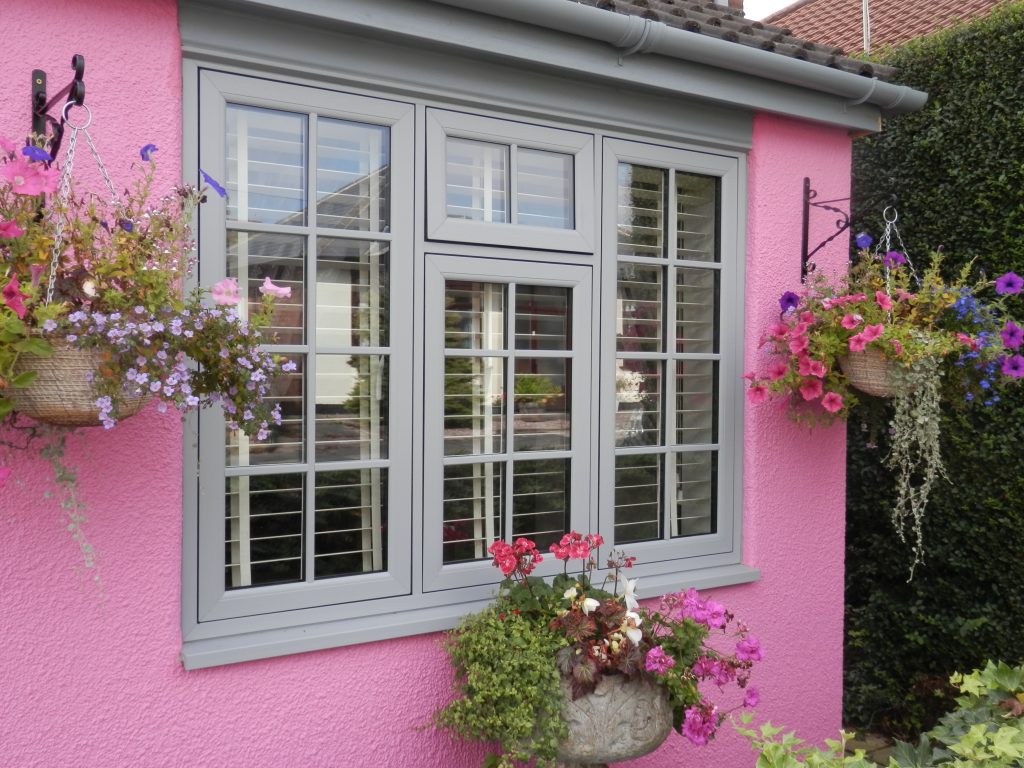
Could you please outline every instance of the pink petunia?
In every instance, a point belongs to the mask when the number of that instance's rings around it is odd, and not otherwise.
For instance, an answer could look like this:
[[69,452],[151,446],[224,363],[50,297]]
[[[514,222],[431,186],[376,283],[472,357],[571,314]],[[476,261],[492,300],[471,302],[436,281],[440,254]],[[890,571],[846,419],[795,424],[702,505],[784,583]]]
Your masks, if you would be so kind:
[[862,333],[850,338],[848,344],[850,351],[855,352],[863,352],[867,342]]
[[897,356],[901,356],[903,354],[904,350],[902,343],[895,339],[891,339],[890,343],[894,351]]
[[827,367],[822,360],[812,360],[810,367],[810,375],[820,378],[824,378],[827,373]]
[[798,336],[791,339],[788,346],[789,349],[792,354],[799,355],[807,351],[809,344],[809,339],[805,336]]
[[881,309],[885,311],[890,311],[893,306],[891,298],[883,291],[876,291],[875,296],[876,302]]
[[16,221],[10,220],[12,221],[0,221],[0,238],[9,239],[20,237],[24,234],[24,230],[19,227]]
[[240,295],[239,286],[235,278],[226,278],[213,285],[210,291],[211,296],[215,303],[219,305],[235,305],[239,303],[240,299]]
[[866,342],[871,342],[876,340],[882,336],[885,328],[884,324],[879,323],[874,325],[866,325],[864,329],[861,333]]
[[778,322],[769,329],[769,333],[775,338],[780,340],[786,338],[789,333],[789,327],[786,323]]
[[828,392],[822,399],[822,407],[830,413],[835,413],[839,411],[843,408],[844,402],[842,396],[835,392]]
[[747,397],[750,402],[754,404],[759,404],[764,402],[768,396],[768,388],[763,385],[753,385],[747,391]]
[[265,280],[258,290],[263,295],[268,295],[277,298],[289,298],[291,295],[291,287],[277,286],[271,281],[269,277],[265,277]]
[[856,328],[863,321],[863,317],[858,314],[847,314],[842,318],[841,323],[842,327],[849,330]]
[[2,289],[2,297],[4,302],[8,308],[15,312],[19,319],[23,319],[27,310],[23,302],[24,296],[21,291],[17,276],[13,276],[10,282]]
[[769,369],[768,374],[768,378],[773,381],[776,381],[786,376],[788,372],[789,368],[788,364],[785,362],[779,362],[772,365]]
[[0,178],[6,179],[14,193],[27,196],[34,196],[55,191],[58,179],[55,171],[40,164],[32,164],[18,157],[0,166]]
[[816,399],[821,396],[823,390],[822,381],[816,378],[810,378],[803,381],[799,386],[799,390],[804,400],[811,401]]
[[745,372],[740,378],[750,381],[752,381],[756,378],[756,374],[752,372]]
[[910,293],[903,289],[897,289],[897,299],[900,301],[908,301],[912,300],[916,298],[916,294]]
[[0,137],[0,149],[5,154],[11,155],[17,153],[19,145],[4,137]]
[[815,315],[809,311],[805,311],[801,313],[800,318],[801,322],[810,325],[814,324],[816,321]]

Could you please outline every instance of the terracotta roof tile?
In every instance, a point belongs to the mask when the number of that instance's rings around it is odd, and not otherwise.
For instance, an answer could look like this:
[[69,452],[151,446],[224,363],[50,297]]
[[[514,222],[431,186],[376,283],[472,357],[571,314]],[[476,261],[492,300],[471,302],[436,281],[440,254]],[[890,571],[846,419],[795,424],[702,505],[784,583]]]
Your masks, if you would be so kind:
[[[986,15],[996,6],[1009,0],[869,0],[871,49],[899,45],[912,39],[949,26],[961,21]],[[785,26],[798,36],[838,47],[853,53],[863,51],[862,0],[799,0],[791,5],[765,18],[764,24]]]
[[618,13],[643,17],[690,32],[772,52],[781,55],[870,77],[875,76],[883,80],[889,80],[896,72],[893,68],[846,57],[841,48],[834,45],[816,43],[804,36],[795,36],[786,28],[747,19],[741,11],[711,2],[696,2],[692,0],[572,0],[579,3]]

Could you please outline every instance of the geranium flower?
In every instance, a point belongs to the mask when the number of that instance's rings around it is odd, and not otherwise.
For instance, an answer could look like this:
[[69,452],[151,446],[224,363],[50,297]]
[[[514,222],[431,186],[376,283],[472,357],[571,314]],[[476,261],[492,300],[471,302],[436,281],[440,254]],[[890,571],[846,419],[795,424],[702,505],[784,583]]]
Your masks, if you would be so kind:
[[152,154],[159,149],[155,144],[147,143],[139,149],[140,158],[147,163],[152,159]]
[[779,303],[782,313],[796,308],[799,304],[799,296],[795,293],[791,291],[787,291],[779,298]]
[[768,396],[768,388],[763,385],[754,385],[747,390],[747,397],[750,402],[754,404],[759,404],[765,401]]
[[0,166],[0,178],[6,179],[9,183],[12,191],[17,194],[27,196],[36,196],[41,194],[54,192],[58,179],[54,171],[37,164],[32,164],[19,158],[15,158],[4,165]]
[[1019,378],[1024,377],[1024,356],[1017,355],[1003,357],[1001,361],[1001,372],[1006,376],[1013,378]]
[[221,197],[226,199],[227,193],[223,186],[207,173],[203,170],[199,169],[205,183]]
[[891,269],[905,264],[907,260],[904,254],[898,251],[893,250],[886,253],[883,257],[883,262],[886,267]]
[[755,687],[751,686],[746,689],[743,701],[743,706],[752,708],[757,706],[760,701],[759,690]]
[[882,336],[884,332],[884,324],[877,324],[873,325],[867,325],[861,333],[861,334],[866,342],[871,342],[876,340]]
[[821,402],[823,408],[830,413],[835,413],[843,409],[844,402],[842,396],[835,392],[827,392]]
[[864,232],[856,234],[855,241],[856,247],[859,249],[867,249],[874,243],[872,236]]
[[884,291],[876,291],[875,296],[877,305],[884,311],[890,311],[893,306],[891,299]]
[[1012,321],[1008,321],[1000,333],[1004,346],[1009,349],[1018,349],[1024,341],[1024,329],[1018,326]]
[[19,237],[24,234],[24,230],[19,227],[16,221],[10,220],[12,221],[0,221],[0,238],[9,239]]
[[675,659],[669,655],[659,646],[655,646],[648,651],[645,660],[645,667],[646,671],[661,674],[674,667],[676,663]]
[[763,651],[757,638],[751,635],[749,635],[737,642],[736,651],[736,658],[742,661],[760,661],[763,657]]
[[717,708],[703,701],[700,706],[692,706],[686,710],[682,731],[684,736],[697,746],[705,746],[713,736],[717,728]]
[[801,395],[805,401],[811,401],[816,399],[821,396],[823,390],[822,381],[816,378],[809,378],[802,382],[799,387]]
[[1019,294],[1024,287],[1024,280],[1012,271],[1004,274],[997,279],[995,285],[996,294],[1005,295]]
[[6,306],[16,313],[19,319],[23,319],[27,310],[23,302],[24,296],[21,291],[16,274],[2,290],[2,297]]
[[239,287],[236,278],[225,278],[212,286],[210,291],[211,297],[217,305],[235,305],[239,303],[240,299]]
[[974,351],[978,349],[979,344],[977,340],[966,334],[961,333],[957,333],[957,339],[972,351]]
[[846,314],[842,319],[840,323],[843,328],[850,330],[854,329],[863,321],[863,317],[858,314]]
[[291,295],[291,288],[282,286],[275,285],[269,277],[265,277],[263,284],[258,289],[262,295],[268,295],[277,298],[289,298]]

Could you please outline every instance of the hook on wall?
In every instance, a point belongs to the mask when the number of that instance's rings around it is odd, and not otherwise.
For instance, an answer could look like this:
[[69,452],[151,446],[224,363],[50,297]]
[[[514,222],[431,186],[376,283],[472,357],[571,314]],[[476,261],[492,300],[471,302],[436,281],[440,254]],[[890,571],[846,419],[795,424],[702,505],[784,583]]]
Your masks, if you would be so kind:
[[31,85],[31,130],[34,134],[45,135],[49,125],[51,132],[50,156],[56,157],[62,140],[64,127],[64,110],[62,106],[57,119],[48,113],[60,100],[66,98],[66,104],[84,105],[85,85],[83,80],[85,64],[84,56],[76,53],[72,58],[71,65],[74,71],[74,76],[70,83],[59,91],[51,98],[47,98],[47,73],[42,70],[33,70]]
[[[831,204],[851,201],[851,197],[846,197],[820,201],[816,200],[818,192],[811,187],[810,178],[806,176],[803,181],[801,267],[801,283],[806,282],[807,277],[816,267],[811,257],[844,232],[850,227],[852,218],[859,218],[867,206],[875,204],[883,200],[887,201],[887,205],[895,205],[897,201],[896,195],[892,193],[873,196],[867,200],[860,210],[852,214]],[[819,208],[839,215],[835,222],[836,231],[809,251],[809,228],[811,208]],[[894,186],[894,181],[890,179],[890,187]]]

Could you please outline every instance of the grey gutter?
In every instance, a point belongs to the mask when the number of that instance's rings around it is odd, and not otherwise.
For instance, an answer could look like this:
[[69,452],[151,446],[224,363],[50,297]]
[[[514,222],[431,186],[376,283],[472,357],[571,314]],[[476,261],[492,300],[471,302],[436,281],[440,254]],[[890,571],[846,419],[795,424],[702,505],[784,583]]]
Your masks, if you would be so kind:
[[927,102],[928,94],[902,85],[893,84],[770,52],[668,26],[659,21],[616,13],[564,0],[430,0],[433,2],[605,42],[625,56],[637,53],[650,53],[702,64],[834,95],[845,99],[850,107],[865,103],[878,107],[886,116],[919,111]]

